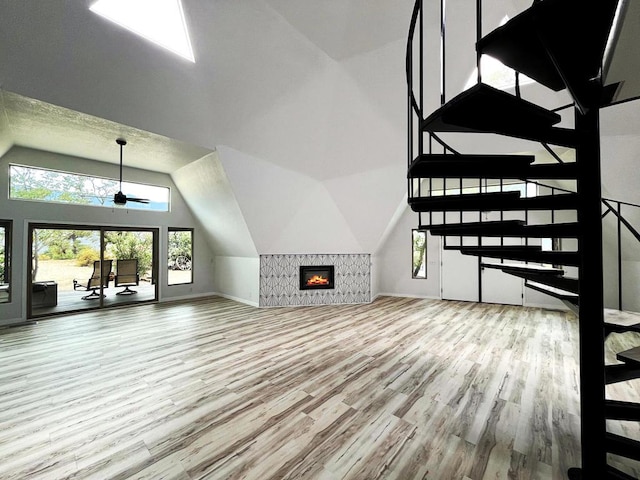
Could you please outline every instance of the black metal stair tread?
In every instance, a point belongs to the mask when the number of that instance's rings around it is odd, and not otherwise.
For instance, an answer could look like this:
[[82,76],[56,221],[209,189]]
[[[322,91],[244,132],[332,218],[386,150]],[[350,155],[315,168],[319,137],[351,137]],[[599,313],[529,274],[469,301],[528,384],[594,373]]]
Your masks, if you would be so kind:
[[541,210],[548,210],[552,209],[556,210],[571,209],[576,209],[579,204],[579,198],[577,194],[560,194],[556,195],[539,196],[528,198],[522,198],[518,201],[522,209]]
[[640,367],[640,346],[621,352],[619,352],[616,356],[617,359],[627,364],[635,365]]
[[424,229],[430,230],[433,235],[445,235],[496,236],[509,236],[513,233],[520,232],[525,223],[523,220],[507,220],[505,221],[469,222],[465,223],[436,225],[425,226]]
[[531,225],[526,225],[524,229],[527,237],[573,238],[578,237],[580,229],[578,222],[567,222],[565,223]]
[[612,309],[605,309],[604,311],[605,327],[605,331],[621,333],[631,331],[636,332],[640,332],[640,313],[637,312],[623,311]]
[[560,115],[503,91],[484,84],[477,84],[458,95],[423,120],[421,129],[428,132],[467,132],[492,133],[545,142],[566,146],[574,146],[576,142],[575,131],[552,126],[562,121]]
[[618,0],[600,0],[586,10],[581,0],[546,0],[534,4],[529,8],[489,34],[479,41],[476,47],[479,52],[491,55],[506,65],[555,90],[559,90],[567,86],[578,103],[583,103],[592,80],[600,70],[612,20],[615,12]]
[[558,265],[580,266],[580,252],[556,251],[543,251],[535,249],[519,247],[519,249],[510,247],[470,247],[462,246],[458,249],[464,254],[495,258],[501,258],[515,260],[528,261]]
[[575,179],[577,175],[577,166],[576,162],[566,163],[538,164],[531,165],[534,156],[514,155],[503,156],[491,155],[462,155],[424,154],[413,161],[407,173],[408,178],[493,178],[516,179]]
[[512,18],[506,23],[485,36],[477,42],[476,47],[477,51],[492,56],[505,65],[528,76],[543,85],[556,91],[564,89],[565,85],[544,46],[537,35],[533,18],[536,12],[535,5]]
[[560,268],[531,264],[496,263],[486,262],[481,262],[482,267],[500,269],[508,273],[515,272],[542,274],[552,276],[556,276],[564,274],[564,270]]
[[640,460],[640,442],[636,440],[609,432],[606,432],[605,437],[605,444],[607,452],[636,460]]
[[640,421],[640,403],[615,400],[605,400],[605,415],[607,419],[625,420],[632,421]]
[[605,365],[605,384],[612,384],[636,379],[640,377],[640,366],[633,364],[622,363],[620,364],[611,364]]
[[533,210],[565,210],[576,209],[579,203],[577,194],[564,194],[534,197],[530,198],[521,198],[519,192],[498,192],[494,193],[470,194],[424,197],[414,197],[409,199],[412,210],[417,212],[440,211],[515,211],[528,209]]
[[536,245],[517,245],[495,246],[478,246],[456,245],[446,245],[442,247],[445,250],[470,250],[489,251],[498,250],[501,252],[520,252],[524,253],[531,252],[538,252],[542,251],[540,246]]
[[408,178],[431,177],[476,177],[493,174],[515,172],[519,175],[535,160],[535,156],[531,155],[479,155],[423,154],[414,160],[408,170]]
[[537,282],[526,281],[525,286],[532,289],[549,295],[559,299],[572,301],[576,302],[579,298],[579,294],[566,290],[552,286]]
[[543,225],[525,225],[523,220],[508,220],[506,221],[472,222],[456,224],[426,226],[421,228],[430,230],[433,235],[440,235],[444,236],[451,235],[497,237],[560,238],[573,238],[578,236],[578,223],[563,223]]
[[463,210],[470,208],[475,211],[482,210],[491,210],[507,204],[511,201],[516,200],[520,198],[520,193],[516,191],[502,192],[476,194],[448,195],[425,197],[414,197],[409,199],[409,203],[414,211],[452,211]]
[[[606,470],[606,480],[638,480],[637,477],[632,476],[610,465],[607,465]],[[571,479],[573,477],[568,477]],[[588,477],[584,477],[585,479]]]
[[568,294],[562,297],[564,299],[575,301],[576,305],[579,298],[579,278],[556,275],[551,275],[544,273],[532,272],[510,271],[507,270],[507,273],[525,279],[529,285],[533,283],[534,285],[533,290],[539,284],[543,285],[551,289],[552,288],[558,289],[560,294],[565,292]]

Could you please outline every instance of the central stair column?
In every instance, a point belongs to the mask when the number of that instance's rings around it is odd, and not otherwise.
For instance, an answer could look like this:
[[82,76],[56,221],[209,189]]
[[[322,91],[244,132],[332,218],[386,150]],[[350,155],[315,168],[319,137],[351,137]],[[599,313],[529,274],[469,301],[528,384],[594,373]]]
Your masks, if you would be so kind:
[[605,412],[605,374],[603,280],[602,231],[601,212],[601,188],[599,122],[599,109],[592,109],[583,114],[576,108],[575,127],[578,137],[578,145],[576,149],[576,159],[579,169],[577,184],[580,203],[578,210],[578,222],[581,227],[578,244],[581,253],[580,278],[580,310],[579,317],[580,349],[581,427],[582,465],[581,476],[574,472],[569,478],[594,479],[606,479],[607,459],[603,444],[606,433]]

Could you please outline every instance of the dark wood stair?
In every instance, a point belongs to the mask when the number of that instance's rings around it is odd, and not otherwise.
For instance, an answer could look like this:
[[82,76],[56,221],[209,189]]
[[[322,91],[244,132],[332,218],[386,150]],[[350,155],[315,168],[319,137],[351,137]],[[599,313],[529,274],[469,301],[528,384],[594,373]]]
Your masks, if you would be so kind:
[[579,203],[577,194],[563,194],[533,197],[529,198],[521,198],[519,192],[508,192],[435,196],[427,197],[417,197],[409,198],[408,202],[414,212],[445,211],[507,211],[530,210],[572,210],[577,208]]
[[484,84],[478,84],[461,93],[423,120],[421,124],[423,132],[464,132],[493,133],[570,147],[575,146],[577,140],[574,130],[552,127],[561,121],[560,115],[503,91]]
[[575,162],[563,163],[532,164],[536,157],[525,155],[470,155],[436,154],[423,154],[414,160],[408,170],[408,178],[491,178],[514,179],[575,179],[577,174],[577,166]]

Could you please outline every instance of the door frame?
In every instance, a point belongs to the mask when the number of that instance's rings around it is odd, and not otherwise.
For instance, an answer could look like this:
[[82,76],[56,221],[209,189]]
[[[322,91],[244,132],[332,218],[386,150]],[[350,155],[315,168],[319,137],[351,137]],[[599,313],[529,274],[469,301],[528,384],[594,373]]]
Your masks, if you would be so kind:
[[[25,292],[27,320],[66,314],[129,306],[141,303],[157,302],[159,298],[159,252],[160,228],[154,227],[76,224],[40,222],[27,222],[27,248],[25,254],[26,260],[26,273]],[[100,297],[94,307],[67,310],[36,315],[33,314],[32,304],[33,280],[32,276],[33,256],[33,232],[37,229],[62,230],[87,230],[99,233],[100,249],[100,262],[104,261],[105,232],[119,231],[148,232],[152,234],[152,259],[151,274],[154,287],[154,298],[150,299],[111,305],[105,305],[102,294],[103,290],[102,281],[100,288]]]

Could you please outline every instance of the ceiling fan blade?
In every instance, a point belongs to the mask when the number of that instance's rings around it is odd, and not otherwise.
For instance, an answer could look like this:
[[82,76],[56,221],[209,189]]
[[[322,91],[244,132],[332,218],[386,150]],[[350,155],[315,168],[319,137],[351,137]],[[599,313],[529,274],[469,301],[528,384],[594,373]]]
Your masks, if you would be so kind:
[[140,203],[149,204],[150,202],[151,201],[147,199],[137,198],[127,197],[127,201],[136,202]]

